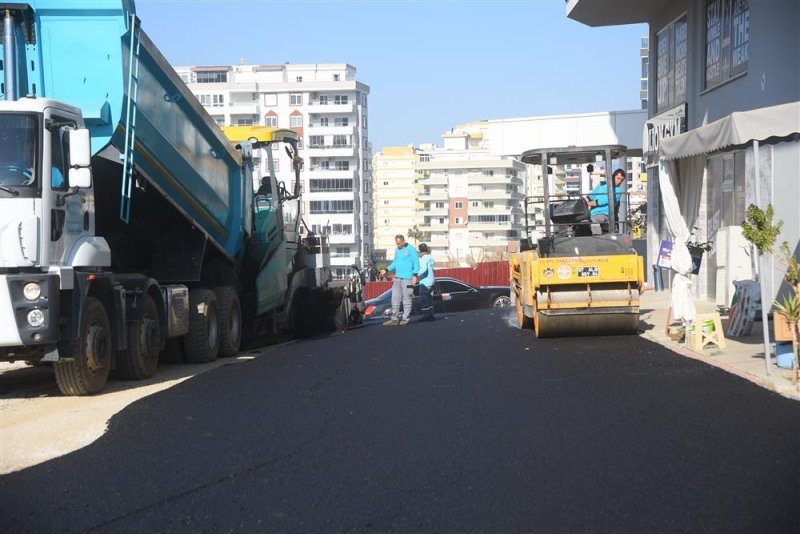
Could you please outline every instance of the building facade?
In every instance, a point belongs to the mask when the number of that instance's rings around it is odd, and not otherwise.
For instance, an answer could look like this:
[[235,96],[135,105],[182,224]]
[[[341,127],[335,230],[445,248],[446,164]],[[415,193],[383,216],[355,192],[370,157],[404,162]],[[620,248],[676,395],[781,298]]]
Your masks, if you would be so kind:
[[[353,264],[360,267],[371,252],[371,156],[368,138],[368,103],[369,87],[356,79],[356,68],[346,64],[313,64],[249,65],[242,64],[234,66],[180,66],[174,68],[219,126],[236,126],[259,125],[292,129],[301,136],[300,155],[304,163],[301,175],[304,196],[303,217],[307,226],[315,232],[330,235],[332,273],[339,278],[350,275]],[[284,181],[289,188],[294,184],[288,155],[276,150],[273,154],[279,181]],[[267,158],[264,150],[258,150],[254,158],[256,173],[267,174]]]
[[395,236],[399,234],[409,237],[409,231],[419,224],[416,214],[417,204],[416,185],[420,160],[427,159],[424,152],[413,146],[407,147],[386,147],[373,156],[372,174],[373,178],[373,208],[372,219],[375,223],[373,234],[373,259],[377,262],[392,258],[395,247]]
[[[656,253],[660,239],[671,239],[660,182],[668,180],[678,186],[681,215],[698,241],[712,243],[712,250],[705,255],[695,286],[697,297],[714,300],[721,306],[730,305],[728,269],[734,261],[748,262],[746,247],[731,248],[730,243],[744,219],[746,206],[772,204],[784,228],[777,242],[786,241],[797,256],[800,234],[800,115],[797,111],[800,100],[800,34],[797,30],[800,17],[800,3],[793,0],[656,0],[635,3],[613,0],[600,4],[586,0],[569,0],[566,5],[567,16],[591,26],[643,23],[649,24],[649,94],[644,153],[648,172],[648,243],[651,253]],[[788,290],[782,282],[785,267],[769,258],[762,276],[766,302],[771,302],[779,292]],[[745,112],[750,120],[738,123],[739,128],[726,128],[737,119],[737,112]]]

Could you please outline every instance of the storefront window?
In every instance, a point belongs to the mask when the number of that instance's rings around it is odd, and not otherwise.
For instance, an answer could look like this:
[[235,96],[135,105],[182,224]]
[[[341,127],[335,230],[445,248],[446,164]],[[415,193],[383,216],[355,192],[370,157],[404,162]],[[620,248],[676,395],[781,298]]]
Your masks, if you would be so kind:
[[657,112],[661,112],[686,101],[687,81],[687,52],[688,30],[687,18],[684,16],[664,28],[656,34],[657,78],[656,92],[657,104]]
[[715,87],[747,71],[749,50],[749,0],[707,0],[705,14],[705,74],[704,81],[706,90]]

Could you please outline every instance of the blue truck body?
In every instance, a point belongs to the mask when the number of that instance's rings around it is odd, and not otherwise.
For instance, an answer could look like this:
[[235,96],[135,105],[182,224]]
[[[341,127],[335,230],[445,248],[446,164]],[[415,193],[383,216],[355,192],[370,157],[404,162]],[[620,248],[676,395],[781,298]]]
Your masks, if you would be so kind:
[[[91,133],[93,155],[122,163],[128,143],[133,147],[132,160],[139,176],[143,176],[234,264],[241,260],[250,223],[252,183],[241,155],[227,139],[137,23],[133,0],[28,0],[32,20],[19,25],[19,32],[27,32],[26,46],[17,48],[17,96],[33,95],[65,102],[79,108]],[[123,206],[128,199],[126,185],[123,180],[119,201]],[[130,217],[136,219],[137,205],[131,205]],[[108,179],[95,173],[95,181]]]

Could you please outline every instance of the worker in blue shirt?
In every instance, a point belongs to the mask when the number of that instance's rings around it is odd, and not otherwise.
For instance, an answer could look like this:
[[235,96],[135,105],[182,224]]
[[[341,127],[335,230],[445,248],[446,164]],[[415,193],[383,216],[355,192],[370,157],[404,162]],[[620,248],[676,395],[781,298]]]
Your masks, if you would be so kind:
[[[593,223],[609,223],[609,213],[607,183],[602,180],[584,199],[590,209],[590,216]],[[620,202],[622,190],[621,185],[627,174],[621,169],[616,169],[613,174],[615,206],[618,207]]]
[[421,321],[435,321],[433,304],[431,298],[432,286],[435,280],[434,273],[434,261],[429,252],[428,244],[422,243],[419,246],[419,278],[420,304],[422,315]]
[[[389,326],[399,325],[404,326],[409,324],[409,318],[411,313],[413,293],[413,286],[418,283],[419,263],[417,250],[406,242],[403,235],[399,234],[395,236],[396,247],[394,259],[381,274],[387,271],[395,271],[395,276],[392,287],[392,318],[383,324]],[[401,316],[401,303],[402,305],[402,319]]]

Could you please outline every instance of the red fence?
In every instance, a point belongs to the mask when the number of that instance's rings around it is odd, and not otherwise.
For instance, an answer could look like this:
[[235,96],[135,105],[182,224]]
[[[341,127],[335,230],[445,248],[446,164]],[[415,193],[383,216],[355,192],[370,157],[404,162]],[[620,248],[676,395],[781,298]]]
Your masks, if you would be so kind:
[[[509,286],[509,263],[506,261],[496,261],[494,262],[486,262],[478,264],[476,268],[467,267],[461,268],[435,269],[435,277],[450,277],[458,279],[475,286]],[[381,281],[369,282],[365,285],[364,292],[364,299],[370,299],[376,297],[391,287],[391,282]]]

